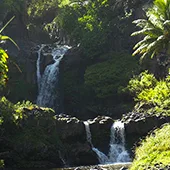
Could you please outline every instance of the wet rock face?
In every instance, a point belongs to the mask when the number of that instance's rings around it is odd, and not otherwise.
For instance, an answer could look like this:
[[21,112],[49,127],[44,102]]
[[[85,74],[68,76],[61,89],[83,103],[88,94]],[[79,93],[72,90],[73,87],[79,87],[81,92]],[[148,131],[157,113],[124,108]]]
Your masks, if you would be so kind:
[[161,115],[155,116],[157,115],[152,115],[140,113],[129,113],[128,115],[124,116],[125,117],[121,120],[125,123],[126,134],[137,134],[142,136],[143,135],[147,134],[147,133],[155,128],[159,127],[163,124],[169,122],[170,122],[170,117],[168,116]]
[[97,164],[98,162],[97,156],[92,150],[90,145],[86,140],[86,136],[85,127],[83,121],[80,120],[74,117],[70,117],[70,116],[63,114],[59,114],[61,115],[55,115],[56,123],[56,129],[58,129],[58,131],[59,137],[63,144],[64,149],[65,147],[65,152],[63,155],[63,156],[67,161],[67,163],[71,166],[77,166],[84,165]]
[[92,142],[94,146],[95,147],[97,148],[106,154],[108,153],[110,140],[110,132],[111,126],[112,126],[114,121],[113,120],[112,118],[105,116],[99,116],[93,119],[90,119],[89,122],[92,138]]
[[[98,162],[97,156],[92,150],[90,144],[86,141],[86,137],[85,128],[83,122],[74,117],[71,117],[67,115],[55,115],[55,112],[53,110],[46,108],[42,108],[35,106],[30,106],[32,107],[21,108],[21,110],[18,110],[18,114],[22,112],[22,118],[17,120],[16,133],[11,138],[15,140],[10,143],[10,153],[7,158],[3,157],[0,159],[4,159],[7,163],[7,166],[10,167],[34,168],[57,167],[61,167],[66,165],[73,166],[84,165],[97,164]],[[1,147],[6,146],[5,144]],[[7,152],[9,149],[7,147]]]
[[69,163],[72,165],[76,166],[87,165],[94,165],[99,163],[98,160],[97,155],[91,150],[91,146],[86,142],[87,143],[76,143],[70,146],[73,148],[70,150],[69,157],[72,159],[69,159]]
[[62,140],[66,141],[68,143],[73,143],[77,141],[82,141],[82,142],[86,141],[86,137],[85,130],[83,122],[76,118],[75,117],[71,117],[67,115],[57,115],[55,116],[56,118],[56,128],[59,129],[59,136],[60,136]]
[[16,102],[20,100],[29,100],[34,101],[36,97],[36,89],[37,91],[36,82],[36,64],[37,56],[33,53],[32,49],[35,45],[36,44],[29,40],[28,33],[25,23],[26,18],[22,15],[18,13],[14,14],[10,13],[7,12],[7,13],[2,20],[3,25],[7,23],[12,16],[16,16],[15,17],[11,23],[6,27],[3,33],[4,34],[10,37],[16,42],[19,47],[19,51],[16,47],[16,46],[9,41],[5,42],[4,49],[6,49],[9,56],[8,63],[9,71],[8,75],[9,79],[7,85],[6,91],[4,92],[5,94],[11,101]]

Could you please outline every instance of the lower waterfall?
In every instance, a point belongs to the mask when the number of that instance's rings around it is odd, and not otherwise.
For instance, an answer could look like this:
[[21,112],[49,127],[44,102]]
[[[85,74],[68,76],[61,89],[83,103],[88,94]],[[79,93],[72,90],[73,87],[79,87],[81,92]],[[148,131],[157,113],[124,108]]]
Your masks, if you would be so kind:
[[125,148],[125,141],[124,124],[122,122],[118,121],[116,122],[114,122],[111,128],[110,144],[109,157],[109,162],[129,162],[131,160],[127,151]]
[[99,162],[102,164],[104,164],[109,161],[107,156],[102,152],[98,150],[98,149],[93,146],[91,138],[91,134],[89,125],[88,121],[84,121],[85,128],[86,132],[86,136],[87,140],[91,145],[93,151],[97,154]]
[[113,123],[113,124],[111,128],[110,143],[110,147],[108,155],[107,155],[100,151],[96,148],[93,146],[92,142],[91,138],[92,139],[91,135],[90,128],[88,121],[85,121],[84,123],[86,132],[86,136],[87,140],[91,145],[92,146],[92,150],[97,154],[98,158],[100,164],[106,164],[122,162],[130,162],[131,160],[128,153],[125,148],[125,143],[124,128],[124,124],[119,121]]
[[[36,102],[38,106],[53,108],[54,109],[59,107],[59,65],[60,62],[66,52],[70,47],[69,47],[65,45],[58,45],[54,47],[49,48],[50,51],[46,52],[43,52],[44,47],[46,47],[49,45],[45,45],[43,44],[38,51],[37,68],[37,74],[38,92],[37,100]],[[42,52],[44,56],[52,55],[54,63],[46,66],[46,67],[43,74],[41,75],[40,71],[41,61],[41,54]]]

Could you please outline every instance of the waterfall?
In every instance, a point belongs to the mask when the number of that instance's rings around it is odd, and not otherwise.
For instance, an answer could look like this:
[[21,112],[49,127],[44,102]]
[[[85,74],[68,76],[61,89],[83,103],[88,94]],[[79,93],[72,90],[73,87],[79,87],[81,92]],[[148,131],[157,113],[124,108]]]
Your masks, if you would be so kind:
[[109,162],[129,162],[130,160],[129,154],[128,153],[125,148],[125,137],[124,128],[124,124],[119,121],[118,121],[114,123],[113,124],[111,128],[110,146],[109,157]]
[[[47,53],[43,52],[43,48],[48,45],[42,45],[38,51],[37,68],[37,74],[38,92],[37,101],[37,105],[45,107],[49,107],[54,109],[59,107],[59,64],[64,55],[69,48],[68,46],[64,45],[58,45],[50,49],[51,51]],[[48,55],[52,55],[54,63],[49,65],[45,68],[44,72],[41,76],[40,70],[40,66],[41,54],[42,52],[45,57]]]
[[86,132],[86,137],[87,141],[91,144],[92,148],[92,149],[97,155],[100,163],[103,164],[106,162],[108,162],[108,157],[103,153],[93,146],[91,138],[91,134],[89,125],[88,121],[84,121],[85,128]]
[[41,77],[40,68],[40,62],[41,56],[41,52],[45,45],[43,44],[42,44],[37,52],[38,56],[37,63],[37,78],[38,90],[40,87],[40,81]]
[[59,157],[61,160],[63,164],[63,167],[69,167],[69,166],[66,161],[62,155],[60,151],[57,153],[59,153]]
[[92,139],[89,125],[88,121],[85,121],[84,123],[86,132],[86,136],[87,140],[91,145],[92,146],[92,150],[97,154],[98,158],[100,164],[106,164],[113,163],[124,162],[128,162],[131,160],[128,153],[125,148],[125,143],[124,128],[124,124],[119,121],[118,121],[114,123],[113,124],[111,128],[110,143],[110,147],[108,156],[103,153],[93,146],[92,141]]

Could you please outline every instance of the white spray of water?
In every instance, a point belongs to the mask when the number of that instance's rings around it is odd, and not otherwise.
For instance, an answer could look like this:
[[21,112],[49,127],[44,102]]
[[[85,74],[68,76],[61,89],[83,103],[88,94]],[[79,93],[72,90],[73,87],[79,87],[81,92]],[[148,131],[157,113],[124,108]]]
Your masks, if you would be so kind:
[[[37,105],[45,107],[48,107],[53,108],[57,106],[57,97],[59,97],[59,86],[58,88],[59,82],[59,64],[64,55],[69,48],[69,47],[65,45],[61,46],[54,47],[51,52],[50,54],[52,55],[54,62],[54,63],[47,66],[42,76],[41,77],[40,71],[40,67],[41,51],[44,49],[42,48],[46,45],[42,46],[41,47],[38,52],[37,69],[37,76],[39,91],[39,93],[37,97]],[[50,53],[46,53],[43,55],[47,55]]]
[[108,162],[108,158],[104,153],[100,151],[96,148],[93,146],[92,142],[90,129],[88,121],[84,121],[85,128],[86,132],[86,137],[87,141],[91,144],[92,148],[92,149],[97,155],[100,163],[103,164],[106,162]]
[[119,121],[115,122],[112,126],[111,129],[110,144],[110,148],[108,156],[103,153],[93,146],[92,141],[90,129],[88,121],[85,121],[84,123],[86,131],[86,135],[87,141],[91,144],[92,148],[93,151],[97,154],[98,158],[100,164],[105,164],[121,162],[129,162],[130,160],[129,154],[128,153],[125,148],[125,143],[124,128],[124,124]]
[[43,44],[42,44],[37,52],[38,56],[37,63],[36,63],[37,65],[36,69],[37,67],[37,78],[38,90],[40,87],[41,73],[40,72],[40,62],[41,56],[41,52],[45,45]]
[[110,149],[108,157],[109,157],[109,162],[129,162],[130,160],[129,154],[128,153],[125,148],[125,146],[124,125],[122,122],[118,121],[116,122],[112,125],[111,130]]

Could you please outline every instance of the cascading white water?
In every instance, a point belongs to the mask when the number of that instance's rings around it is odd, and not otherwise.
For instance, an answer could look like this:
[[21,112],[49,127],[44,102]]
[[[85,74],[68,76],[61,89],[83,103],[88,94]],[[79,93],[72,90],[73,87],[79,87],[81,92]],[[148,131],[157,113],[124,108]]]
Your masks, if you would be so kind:
[[97,155],[100,163],[103,164],[106,162],[108,162],[108,158],[104,153],[100,151],[96,148],[93,146],[91,138],[91,134],[89,125],[88,121],[84,121],[85,128],[86,132],[86,137],[87,141],[91,144],[92,148],[92,149]]
[[98,149],[93,146],[92,141],[90,129],[88,121],[85,121],[84,123],[86,132],[86,136],[87,140],[91,145],[92,146],[92,150],[97,154],[98,158],[100,164],[106,164],[122,162],[127,162],[131,161],[131,160],[128,153],[125,148],[125,143],[124,128],[124,124],[119,121],[118,121],[114,123],[113,124],[111,128],[110,146],[110,148],[108,156],[107,156],[102,152],[98,150]]
[[[60,46],[58,45],[55,47],[53,47],[50,53],[52,55],[54,62],[54,63],[49,65],[46,67],[44,72],[43,75],[41,75],[40,70],[40,65],[41,53],[45,45],[42,45],[38,51],[37,68],[37,81],[39,89],[39,92],[37,98],[37,105],[45,107],[56,108],[57,106],[57,99],[59,91],[59,86],[58,88],[59,80],[59,64],[62,58],[66,52],[70,47],[69,47],[65,45]],[[44,56],[49,54],[49,51],[48,53],[44,53]]]
[[125,143],[124,128],[124,124],[122,122],[118,121],[114,123],[111,128],[110,146],[109,157],[108,155],[109,159],[109,162],[129,162],[130,160],[129,154],[128,153],[125,148]]
[[36,69],[37,67],[37,79],[38,89],[40,89],[40,81],[41,79],[40,66],[41,52],[45,45],[43,44],[42,44],[37,52],[38,54],[37,65]]

